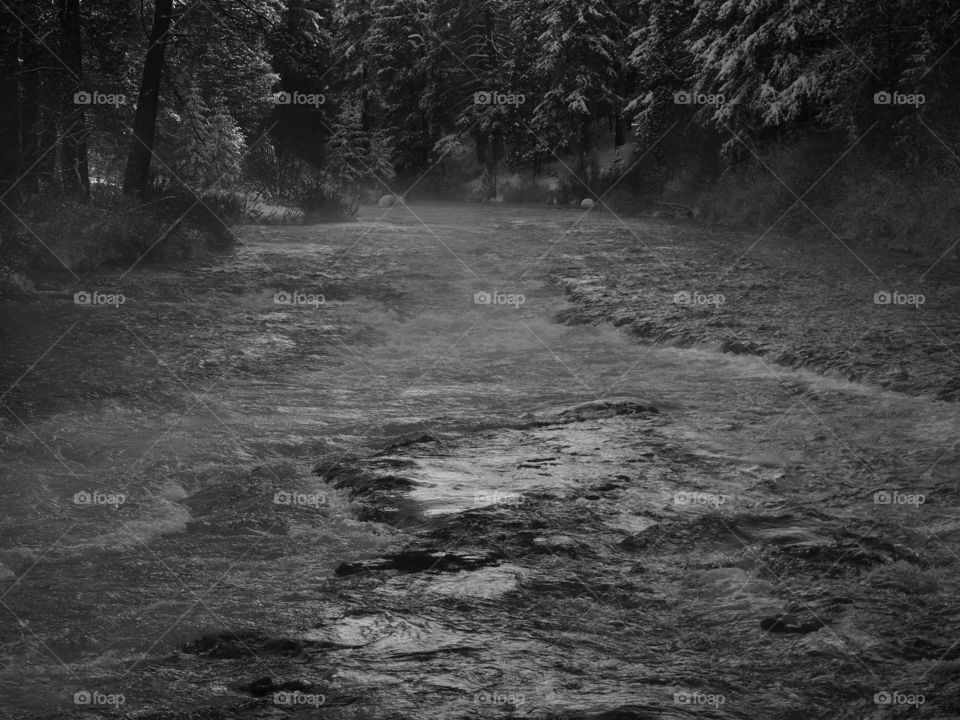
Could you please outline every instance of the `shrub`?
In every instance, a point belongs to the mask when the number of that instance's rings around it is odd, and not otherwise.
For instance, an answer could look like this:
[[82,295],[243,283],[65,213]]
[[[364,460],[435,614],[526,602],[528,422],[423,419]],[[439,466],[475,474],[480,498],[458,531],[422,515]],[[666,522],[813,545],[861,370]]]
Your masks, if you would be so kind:
[[325,184],[314,184],[306,187],[294,200],[294,204],[303,211],[302,223],[311,224],[329,222],[343,222],[353,219],[350,204],[340,193]]
[[154,259],[190,258],[208,251],[229,248],[234,238],[227,224],[234,209],[229,202],[219,198],[204,198],[202,203],[190,194],[170,194],[143,203],[100,189],[90,202],[61,198],[35,197],[17,211],[20,222],[9,218],[4,222],[0,242],[7,273],[67,268],[74,271],[90,271],[107,264],[129,264],[145,258]]

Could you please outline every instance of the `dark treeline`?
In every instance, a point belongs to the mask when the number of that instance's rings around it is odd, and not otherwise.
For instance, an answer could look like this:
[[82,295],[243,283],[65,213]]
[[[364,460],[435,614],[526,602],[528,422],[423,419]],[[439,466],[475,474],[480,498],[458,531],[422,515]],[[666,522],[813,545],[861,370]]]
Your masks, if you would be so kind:
[[949,234],[958,221],[960,7],[950,1],[890,0],[729,2],[722,0],[239,0],[10,0],[0,5],[0,209],[21,219],[38,199],[95,204],[115,195],[146,201],[160,190],[204,197],[226,192],[256,192],[272,200],[306,204],[330,197],[353,208],[364,192],[461,190],[465,181],[475,182],[477,200],[497,196],[505,174],[556,175],[568,197],[632,195],[700,204],[706,214],[742,222],[811,221],[878,237]]

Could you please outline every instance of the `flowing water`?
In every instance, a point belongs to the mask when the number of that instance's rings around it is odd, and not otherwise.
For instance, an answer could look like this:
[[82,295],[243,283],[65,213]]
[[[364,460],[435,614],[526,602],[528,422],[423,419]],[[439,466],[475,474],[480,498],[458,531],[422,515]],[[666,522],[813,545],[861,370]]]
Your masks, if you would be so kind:
[[[310,640],[365,646],[339,659],[340,680],[404,691],[404,673],[430,674],[432,687],[465,692],[490,679],[497,663],[533,677],[553,672],[541,639],[494,630],[501,641],[468,676],[415,666],[418,652],[477,653],[489,642],[470,621],[455,629],[424,613],[417,618],[384,611],[360,616],[325,601],[318,590],[342,561],[375,557],[397,544],[406,528],[359,519],[356,501],[310,472],[316,461],[354,458],[420,435],[460,437],[455,451],[425,454],[404,471],[418,482],[407,496],[422,523],[484,505],[477,493],[519,494],[574,486],[635,465],[635,450],[605,437],[634,431],[620,421],[525,431],[518,424],[578,403],[609,397],[637,398],[661,409],[656,434],[704,462],[725,463],[738,472],[697,479],[677,473],[647,477],[646,501],[661,508],[679,491],[714,493],[743,514],[776,506],[775,482],[790,482],[792,468],[813,468],[850,501],[820,508],[836,517],[860,507],[873,487],[933,486],[960,467],[953,453],[924,478],[899,476],[904,453],[952,453],[959,420],[956,407],[767,365],[757,358],[637,344],[611,326],[565,326],[553,319],[567,304],[549,272],[574,273],[582,265],[576,239],[620,230],[621,222],[598,212],[438,205],[364,211],[359,222],[320,227],[239,227],[240,246],[230,255],[175,268],[143,267],[120,280],[128,301],[121,308],[77,308],[58,295],[48,344],[38,343],[34,357],[49,352],[23,385],[45,373],[61,373],[67,386],[95,373],[106,393],[68,397],[23,422],[14,412],[4,413],[0,535],[2,689],[6,714],[70,712],[75,691],[125,692],[125,712],[196,705],[236,696],[223,679],[193,669],[137,685],[133,679],[186,642],[216,630],[254,627]],[[430,594],[494,602],[522,582],[523,569],[508,563],[431,580]],[[823,539],[814,523],[786,518],[772,525],[744,520],[739,532],[751,542],[818,543]],[[633,230],[668,256],[671,225],[631,220]],[[625,512],[610,528],[637,533],[653,520]],[[81,347],[54,341],[75,322],[90,331]],[[423,717],[455,717],[456,710],[427,703],[414,712]],[[956,529],[933,513],[927,521],[946,537]],[[388,583],[371,593],[387,606],[394,590]],[[725,575],[704,579],[705,593],[731,580]],[[609,667],[608,687],[626,687],[618,669]],[[276,293],[297,294],[303,304],[277,303]],[[393,707],[417,708],[409,698]]]

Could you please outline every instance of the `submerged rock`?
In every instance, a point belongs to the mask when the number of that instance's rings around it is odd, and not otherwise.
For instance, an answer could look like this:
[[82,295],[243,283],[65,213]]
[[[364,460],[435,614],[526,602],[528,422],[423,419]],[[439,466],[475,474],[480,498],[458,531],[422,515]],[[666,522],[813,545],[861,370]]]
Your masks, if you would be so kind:
[[272,638],[256,631],[241,631],[236,633],[232,632],[224,632],[209,634],[182,646],[181,651],[185,653],[223,659],[262,655],[294,656],[303,653],[308,645],[303,641],[287,638]]
[[780,614],[767,617],[761,620],[760,625],[762,630],[770,632],[804,634],[816,631],[825,626],[825,623],[817,617],[810,615],[801,616],[793,614]]
[[233,659],[249,657],[274,656],[283,657],[298,657],[302,655],[308,655],[313,651],[335,648],[351,648],[355,646],[320,641],[280,637],[272,637],[260,631],[248,631],[212,633],[185,644],[180,649],[182,653],[217,659]]
[[337,576],[350,575],[373,570],[398,570],[402,572],[414,573],[432,570],[455,572],[464,569],[474,569],[488,565],[498,564],[500,557],[495,553],[460,554],[426,550],[408,550],[389,554],[377,559],[349,563],[344,561],[334,570]]
[[248,687],[250,694],[257,697],[265,696],[272,693],[285,691],[288,692],[308,692],[314,690],[316,686],[297,680],[276,683],[269,677],[264,677],[250,683]]
[[660,411],[653,405],[637,399],[625,397],[616,397],[587,401],[564,409],[557,414],[561,419],[574,420],[590,419],[620,415],[656,414]]
[[569,720],[679,720],[687,718],[710,718],[717,720],[735,717],[717,707],[709,707],[705,708],[692,704],[676,704],[666,707],[656,705],[640,704],[626,704],[610,709],[597,711],[565,712],[561,716]]

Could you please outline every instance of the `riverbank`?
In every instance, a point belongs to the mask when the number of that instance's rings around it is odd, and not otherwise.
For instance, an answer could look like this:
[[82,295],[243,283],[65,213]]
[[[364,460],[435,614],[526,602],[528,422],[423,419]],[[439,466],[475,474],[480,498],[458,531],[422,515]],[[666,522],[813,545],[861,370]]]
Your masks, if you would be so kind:
[[960,398],[960,264],[952,255],[919,257],[842,240],[825,231],[799,240],[779,234],[730,230],[677,220],[662,223],[658,241],[650,241],[626,225],[601,238],[581,225],[565,235],[559,248],[576,247],[576,262],[554,272],[555,281],[565,288],[576,306],[562,316],[566,322],[610,322],[641,340],[755,355],[770,363],[810,369],[828,375],[877,385],[885,389],[955,402]]

